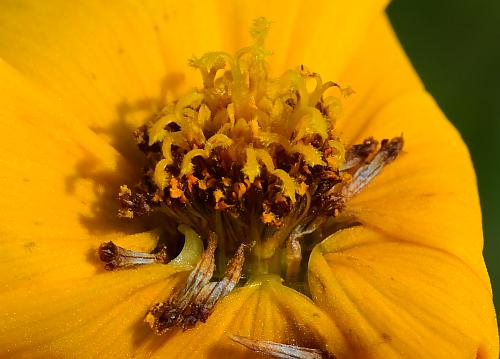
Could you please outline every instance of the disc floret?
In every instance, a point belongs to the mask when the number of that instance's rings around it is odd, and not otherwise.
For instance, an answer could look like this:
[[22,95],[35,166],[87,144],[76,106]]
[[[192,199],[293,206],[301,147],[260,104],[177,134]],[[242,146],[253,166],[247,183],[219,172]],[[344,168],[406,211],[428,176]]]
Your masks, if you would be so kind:
[[171,221],[191,227],[205,239],[213,231],[218,238],[217,271],[223,274],[227,257],[232,257],[242,243],[251,249],[246,273],[271,272],[291,277],[299,273],[302,256],[301,238],[321,229],[325,222],[337,216],[349,198],[359,192],[386,164],[394,159],[402,145],[402,139],[385,140],[377,153],[378,142],[371,138],[346,150],[336,130],[336,122],[341,112],[341,98],[350,95],[352,91],[333,82],[323,82],[320,75],[300,66],[274,78],[269,75],[266,59],[270,54],[263,45],[271,24],[261,17],[255,21],[251,31],[255,43],[231,55],[223,52],[212,52],[191,60],[190,65],[201,73],[203,87],[193,89],[177,100],[167,104],[152,122],[135,131],[139,147],[146,153],[148,160],[143,181],[131,189],[123,185],[120,191],[121,217],[133,218],[153,211],[164,213]]
[[[326,197],[326,191],[347,179],[339,172],[345,161],[345,149],[335,130],[335,122],[339,112],[340,99],[332,95],[324,96],[328,89],[338,87],[340,96],[349,91],[332,82],[324,83],[319,75],[301,66],[275,78],[269,77],[266,58],[270,53],[264,48],[264,42],[270,23],[264,19],[257,19],[251,31],[255,41],[254,45],[241,49],[233,56],[220,52],[209,53],[190,61],[190,65],[201,72],[204,87],[194,89],[176,101],[168,104],[158,115],[155,120],[137,132],[138,141],[150,159],[146,180],[132,192],[127,186],[121,189],[122,216],[132,217],[154,210],[161,210],[178,223],[186,224],[203,234],[213,229],[224,240],[226,251],[235,251],[241,241],[255,242],[255,253],[264,258],[272,258],[277,248],[300,223],[305,228],[312,216],[333,216],[338,209],[337,198],[331,193]],[[276,246],[262,246],[271,237],[282,238]]]
[[[125,185],[119,189],[120,216],[130,219],[157,211],[167,217],[165,223],[175,223],[186,238],[181,253],[171,261],[172,265],[182,264],[187,257],[193,266],[194,257],[198,258],[185,283],[167,299],[154,305],[146,316],[146,321],[158,335],[176,328],[188,329],[208,318],[218,302],[233,290],[242,277],[260,277],[268,275],[285,278],[288,285],[302,289],[301,275],[312,246],[338,225],[333,223],[349,199],[359,193],[385,166],[396,158],[403,146],[402,136],[379,142],[370,137],[362,143],[345,148],[336,128],[336,122],[341,113],[341,99],[351,94],[352,90],[331,82],[324,83],[320,75],[300,66],[274,78],[269,75],[266,59],[271,53],[263,46],[271,23],[261,17],[255,21],[251,31],[255,43],[231,55],[221,52],[212,52],[191,60],[190,65],[201,73],[203,86],[193,89],[177,100],[169,103],[158,113],[155,119],[135,132],[139,148],[146,154],[147,162],[142,181],[131,188]],[[166,262],[169,246],[163,242],[156,254],[129,251],[110,242],[101,245],[100,256],[109,270],[134,265]]]

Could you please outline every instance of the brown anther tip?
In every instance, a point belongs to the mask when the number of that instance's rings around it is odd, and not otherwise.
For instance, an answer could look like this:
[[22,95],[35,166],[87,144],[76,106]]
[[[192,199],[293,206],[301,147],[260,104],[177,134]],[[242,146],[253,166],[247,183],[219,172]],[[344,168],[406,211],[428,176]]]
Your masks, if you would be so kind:
[[114,270],[117,266],[116,266],[119,249],[119,247],[115,245],[111,240],[110,242],[102,243],[98,250],[100,260],[105,263],[104,268],[109,271]]
[[200,321],[204,323],[207,321],[210,315],[210,310],[205,307],[205,305],[201,304],[194,303],[189,306],[189,313],[186,313],[184,318],[182,321],[182,328],[184,331],[195,327],[196,323]]
[[148,193],[132,192],[127,186],[121,186],[120,191],[118,195],[118,199],[120,204],[120,208],[118,212],[118,216],[123,218],[127,218],[131,219],[137,216],[140,216],[147,213],[151,211],[152,209],[151,195]]
[[147,128],[146,126],[142,126],[138,128],[133,132],[133,135],[138,145],[141,145],[146,143],[145,139],[147,136]]
[[381,144],[381,151],[385,151],[386,152],[386,156],[388,161],[393,161],[398,155],[401,151],[404,145],[404,140],[402,136],[399,136],[394,138],[390,140],[383,140]]
[[357,166],[367,160],[370,156],[376,152],[377,148],[379,142],[372,137],[364,139],[363,143],[353,145],[347,152],[344,166],[342,170],[346,170],[351,168]]
[[154,305],[150,310],[147,315],[145,320],[150,326],[157,335],[161,335],[164,334],[177,325],[178,325],[181,314],[176,307],[164,302],[161,302]]
[[117,248],[118,248],[111,240],[110,242],[102,243],[100,246],[98,251],[100,260],[106,263],[111,262],[116,257],[117,253]]
[[165,265],[169,261],[167,249],[164,245],[158,252],[153,255],[155,255],[155,259],[157,263],[164,263]]

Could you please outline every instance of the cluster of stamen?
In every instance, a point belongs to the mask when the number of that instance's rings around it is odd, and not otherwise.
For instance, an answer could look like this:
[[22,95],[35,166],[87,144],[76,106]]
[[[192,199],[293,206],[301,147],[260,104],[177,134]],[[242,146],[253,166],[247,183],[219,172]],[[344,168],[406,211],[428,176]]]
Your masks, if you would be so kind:
[[157,334],[162,334],[174,328],[179,327],[185,330],[191,328],[199,321],[205,322],[219,301],[233,290],[240,278],[244,262],[244,253],[246,246],[241,244],[233,257],[229,262],[224,276],[220,281],[210,282],[215,268],[215,263],[214,256],[217,245],[217,239],[212,231],[209,235],[207,247],[198,263],[194,269],[190,274],[183,287],[174,292],[166,302],[160,302],[153,306],[146,317],[146,321]]
[[111,241],[102,244],[99,248],[99,256],[101,261],[105,263],[105,270],[112,270],[121,267],[128,267],[140,264],[167,263],[168,261],[168,255],[165,247],[161,248],[157,253],[144,253],[130,250],[120,247]]
[[[385,166],[396,158],[403,145],[401,136],[379,143],[373,138],[346,148],[340,139],[335,124],[341,113],[341,98],[349,96],[353,91],[332,82],[324,83],[319,75],[301,66],[275,78],[268,77],[265,59],[269,54],[263,45],[270,24],[264,19],[257,19],[252,30],[255,44],[239,51],[233,56],[222,52],[209,53],[189,63],[202,74],[203,87],[195,89],[165,107],[152,122],[138,129],[135,134],[139,148],[145,153],[147,160],[142,181],[132,187],[122,186],[119,195],[121,208],[119,215],[126,218],[134,218],[154,212],[163,213],[168,220],[194,229],[206,241],[206,250],[182,288],[177,290],[167,301],[158,303],[149,312],[146,319],[156,333],[161,334],[175,327],[190,328],[198,321],[205,321],[219,301],[234,288],[242,274],[277,273],[292,282],[299,277],[304,254],[311,245],[308,240],[341,212],[347,201],[364,188]],[[161,254],[131,254],[111,243],[105,243],[99,252],[108,269],[132,264],[161,263],[165,257]],[[220,280],[211,282],[216,267]],[[244,268],[245,248],[248,257]]]

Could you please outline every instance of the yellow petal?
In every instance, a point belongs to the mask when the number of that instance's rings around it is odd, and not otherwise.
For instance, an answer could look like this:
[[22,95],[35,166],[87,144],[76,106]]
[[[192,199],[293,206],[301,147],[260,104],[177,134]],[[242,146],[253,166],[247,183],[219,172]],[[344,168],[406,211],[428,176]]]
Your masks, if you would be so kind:
[[10,85],[0,95],[0,124],[4,129],[0,144],[2,170],[0,203],[2,210],[0,214],[0,232],[3,238],[10,239],[1,244],[10,245],[14,242],[46,241],[52,238],[63,239],[73,242],[97,234],[128,230],[123,221],[117,226],[116,212],[117,208],[116,198],[120,184],[135,176],[131,164],[126,163],[116,150],[78,121],[74,121],[68,110],[27,81],[11,67],[0,61],[0,78]]
[[[27,82],[15,71],[4,63],[0,61],[0,76],[9,86],[0,97],[0,123],[4,129],[0,145],[2,167],[0,204],[3,209],[0,214],[1,232],[3,238],[9,238],[9,243],[15,240],[34,241],[50,238],[65,238],[73,241],[79,238],[87,238],[91,232],[107,231],[116,223],[114,208],[102,198],[109,200],[116,197],[118,185],[128,176],[134,176],[130,167],[114,149],[88,129],[72,119],[66,110]],[[51,127],[46,124],[47,119],[51,120]]]
[[260,340],[265,340],[325,350],[335,353],[341,358],[346,349],[344,338],[329,318],[308,298],[291,289],[280,284],[279,278],[269,277],[256,281],[236,290],[222,300],[206,323],[199,324],[193,329],[182,332],[176,332],[161,338],[160,342],[155,340],[150,345],[151,350],[156,350],[153,357],[192,358],[252,358],[256,355],[244,347],[231,341],[228,335],[238,335]]
[[226,43],[234,44],[231,52],[251,42],[247,27],[240,24],[247,24],[257,17],[264,16],[272,21],[272,28],[267,41],[268,47],[273,53],[269,60],[273,70],[279,73],[299,65],[304,64],[319,73],[335,77],[345,65],[373,20],[382,13],[388,1],[384,0],[343,1],[339,0],[313,1],[292,0],[287,2],[285,6],[280,1],[272,2],[264,0],[234,1],[219,1],[224,27],[231,30],[227,34]]
[[119,134],[126,135],[147,118],[165,101],[165,95],[172,93],[181,78],[197,79],[197,74],[189,70],[187,61],[192,55],[223,48],[220,43],[221,33],[215,4],[208,2],[193,4],[186,2],[158,1],[119,1],[103,2],[94,0],[68,3],[62,0],[50,0],[42,2],[31,1],[3,2],[0,6],[0,56],[50,93],[54,94],[71,109],[74,115],[82,115],[80,119],[104,136],[112,139]]
[[[0,56],[71,107],[73,114],[84,114],[82,120],[104,136],[111,138],[118,133],[126,134],[119,126],[135,127],[144,120],[165,101],[164,95],[177,93],[188,84],[199,83],[196,73],[188,68],[187,61],[193,54],[199,55],[215,49],[233,52],[251,41],[247,30],[252,20],[259,16],[266,16],[274,22],[268,45],[276,55],[270,59],[276,72],[305,63],[319,72],[329,70],[336,74],[344,66],[373,19],[383,11],[387,0],[364,0],[360,2],[330,1],[293,1],[284,6],[280,2],[254,1],[210,1],[196,2],[148,1],[107,2],[91,1],[71,3],[60,0],[49,0],[44,2],[22,1],[0,3]],[[177,86],[182,77],[186,80],[183,87]]]
[[[30,278],[23,278],[23,286],[16,289],[3,291],[0,301],[2,308],[0,316],[0,356],[5,357],[42,357],[93,357],[98,353],[105,357],[129,357],[132,352],[144,357],[145,353],[140,344],[140,338],[150,338],[152,333],[143,321],[144,315],[156,298],[168,296],[172,289],[185,276],[173,276],[177,269],[167,265],[152,265],[134,269],[112,272],[101,271],[88,278],[60,280],[54,272],[68,270],[69,266],[59,266],[48,275],[43,274]],[[72,266],[78,268],[79,262],[74,260]],[[50,260],[57,262],[57,257]],[[46,269],[41,265],[40,271]]]
[[366,126],[363,132],[379,138],[389,137],[403,133],[405,141],[404,153],[393,163],[386,167],[380,175],[356,197],[348,203],[345,213],[353,216],[366,225],[383,231],[392,237],[444,250],[461,258],[468,264],[483,278],[484,282],[488,282],[483,259],[481,254],[483,245],[481,223],[481,215],[474,174],[469,154],[458,133],[447,121],[431,98],[424,93],[420,92],[403,96],[384,107]]
[[[334,80],[345,86],[350,86],[356,92],[347,98],[343,99],[342,103],[344,114],[338,121],[337,125],[343,140],[350,144],[362,141],[367,134],[365,127],[372,121],[374,116],[387,104],[395,99],[408,93],[422,90],[423,86],[397,39],[386,16],[381,14],[371,25],[346,66],[338,77],[322,77]],[[384,134],[385,137],[392,134]],[[401,131],[395,133],[399,135]]]
[[[402,163],[376,180],[371,198],[368,189],[349,206],[347,211],[367,225],[390,234],[386,252],[394,254],[378,270],[389,274],[393,265],[408,265],[403,273],[416,282],[415,288],[431,288],[430,297],[411,292],[412,286],[387,286],[401,298],[412,293],[409,303],[444,307],[437,323],[425,316],[421,324],[414,318],[417,338],[429,339],[429,327],[443,330],[442,348],[456,347],[479,357],[498,354],[494,333],[486,274],[480,254],[481,242],[480,220],[470,163],[462,143],[430,99],[420,92],[421,86],[383,19],[370,26],[382,10],[385,1],[347,2],[293,2],[285,6],[267,2],[261,7],[252,2],[202,2],[194,6],[181,2],[68,2],[52,0],[41,2],[3,2],[0,6],[0,58],[0,83],[4,84],[0,98],[0,122],[5,130],[0,145],[2,169],[0,207],[2,311],[0,323],[0,348],[14,356],[91,356],[98,352],[105,356],[148,355],[171,356],[177,349],[210,357],[225,349],[242,356],[248,353],[225,337],[223,331],[275,341],[293,340],[294,344],[328,346],[341,356],[346,350],[336,326],[307,299],[287,288],[266,285],[242,288],[224,300],[206,325],[168,339],[152,337],[141,319],[149,304],[166,295],[177,280],[165,265],[114,273],[98,274],[93,246],[101,241],[95,234],[117,235],[113,201],[120,184],[130,181],[134,173],[118,153],[137,159],[128,133],[146,119],[174,90],[177,77],[184,75],[190,85],[197,74],[187,69],[186,58],[213,49],[233,50],[247,42],[244,38],[250,19],[263,14],[276,21],[269,43],[277,54],[272,61],[276,70],[303,62],[334,80],[343,68],[342,83],[350,84],[363,96],[346,105],[346,118],[340,124],[349,141],[369,135],[384,137],[405,133],[408,150],[425,153]],[[336,282],[350,283],[351,277],[340,271],[330,280],[333,270],[324,257],[311,267],[311,273],[320,273],[310,281],[317,301],[326,311],[340,315],[337,324],[352,343],[359,343],[352,337],[350,312],[334,309],[325,291],[352,309]],[[345,287],[357,297],[366,292],[381,303],[382,312],[395,321],[391,306],[368,290],[383,280],[369,277],[368,282]],[[440,275],[435,278],[424,271],[424,285],[416,279],[413,256]],[[397,327],[394,341],[401,350],[414,350]],[[458,260],[440,248],[461,258],[482,278],[482,283]],[[362,302],[361,307],[378,320],[376,309]],[[429,149],[437,143],[440,148],[441,164]],[[445,193],[442,178],[457,181]],[[386,192],[394,181],[399,198]],[[417,341],[421,347],[432,348],[431,341]],[[360,345],[372,344],[370,331]],[[430,193],[437,201],[426,202],[423,198]],[[430,191],[422,193],[419,181]],[[470,321],[473,334],[463,323]],[[222,8],[227,16],[216,16]],[[400,261],[389,262],[401,253]],[[478,326],[479,319],[486,323],[484,328]],[[355,60],[346,64],[352,52]],[[463,213],[471,213],[462,221]]]
[[315,302],[328,313],[346,337],[351,349],[346,358],[356,357],[363,358],[498,358],[498,337],[490,289],[469,267],[456,257],[438,249],[392,239],[380,233],[364,227],[355,227],[336,233],[317,246],[312,253],[309,264],[309,284]]
[[488,278],[481,253],[482,243],[481,217],[474,173],[468,152],[459,135],[444,116],[430,96],[423,91],[422,85],[399,44],[385,16],[380,16],[371,27],[356,53],[344,71],[339,81],[354,88],[356,93],[345,100],[345,116],[337,123],[343,139],[351,145],[371,136],[380,139],[403,135],[405,141],[404,152],[395,162],[386,167],[378,177],[356,197],[348,203],[346,214],[353,216],[366,225],[385,232],[393,237],[442,249],[462,258],[488,283]]
[[[0,97],[0,123],[4,129],[0,147],[2,168],[0,205],[2,209],[0,214],[1,290],[0,348],[3,356],[63,356],[66,351],[81,351],[88,354],[88,342],[97,340],[95,330],[110,322],[109,330],[115,331],[113,338],[125,335],[131,346],[133,334],[129,327],[139,319],[154,299],[156,292],[171,285],[166,279],[173,270],[159,266],[147,270],[103,274],[102,265],[97,262],[97,245],[109,236],[115,240],[119,232],[129,230],[138,231],[138,227],[132,228],[123,223],[117,226],[115,202],[118,185],[134,173],[115,149],[71,116],[66,108],[41,91],[4,62],[0,62],[0,76],[5,84],[9,84]],[[105,335],[100,345],[107,345]],[[130,351],[130,346],[123,348],[124,352]],[[95,238],[98,232],[102,238]]]

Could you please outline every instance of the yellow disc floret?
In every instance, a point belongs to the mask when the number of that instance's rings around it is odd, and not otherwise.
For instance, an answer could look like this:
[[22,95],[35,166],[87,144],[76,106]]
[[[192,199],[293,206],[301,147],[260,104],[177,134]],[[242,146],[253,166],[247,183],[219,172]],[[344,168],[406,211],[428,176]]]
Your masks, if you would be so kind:
[[[279,77],[270,77],[266,60],[270,53],[264,45],[270,24],[265,18],[255,20],[251,32],[255,43],[238,51],[233,55],[222,52],[212,52],[190,60],[190,65],[201,73],[203,85],[188,92],[177,100],[167,104],[152,121],[136,133],[140,147],[149,158],[145,179],[132,191],[123,189],[120,194],[121,216],[130,218],[155,210],[162,212],[178,224],[189,225],[205,238],[210,231],[216,232],[225,252],[234,253],[240,243],[252,244],[252,253],[265,260],[273,257],[289,238],[294,239],[313,232],[329,219],[338,215],[348,197],[358,192],[366,178],[354,182],[351,177],[375,153],[376,141],[372,140],[346,151],[335,127],[337,118],[341,113],[341,98],[350,95],[352,91],[333,82],[323,82],[321,76],[302,66],[287,71]],[[381,169],[375,166],[373,171],[359,172],[367,176]]]

